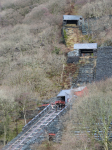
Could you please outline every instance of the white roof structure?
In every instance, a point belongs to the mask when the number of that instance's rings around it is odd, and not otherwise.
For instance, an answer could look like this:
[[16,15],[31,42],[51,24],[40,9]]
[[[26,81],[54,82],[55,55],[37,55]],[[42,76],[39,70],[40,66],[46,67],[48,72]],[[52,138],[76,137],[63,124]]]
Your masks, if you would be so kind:
[[63,15],[63,20],[78,20],[83,17],[81,16],[69,15]]
[[[73,89],[69,89],[60,91],[60,93],[56,96],[59,97],[63,97],[64,95],[65,99],[65,103],[67,103],[69,98],[70,99],[71,99],[73,95],[70,94],[73,94],[75,92],[81,91],[87,87],[85,86],[81,87],[80,87]],[[76,95],[73,96],[78,97]]]
[[66,96],[66,94],[70,94],[71,90],[72,89],[67,89],[69,90],[64,90],[60,91],[60,92],[57,96],[57,97]]
[[71,89],[67,89],[69,90],[64,90],[60,91],[60,93],[56,96],[59,97],[63,97],[64,95],[65,99],[65,103],[67,103],[71,96],[70,92],[71,94]]
[[97,43],[80,43],[78,44],[74,44],[74,49],[97,49]]

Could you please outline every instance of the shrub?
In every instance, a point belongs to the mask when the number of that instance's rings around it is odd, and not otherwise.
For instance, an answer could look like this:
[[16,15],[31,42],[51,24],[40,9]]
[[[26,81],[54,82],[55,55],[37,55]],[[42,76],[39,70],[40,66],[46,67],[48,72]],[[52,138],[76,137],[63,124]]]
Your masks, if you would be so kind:
[[99,0],[98,1],[94,1],[90,3],[88,2],[78,11],[86,18],[96,17],[100,17],[104,15],[104,16],[107,15],[111,15],[112,13],[111,4],[112,6],[112,1],[108,0],[103,0],[105,1]]
[[54,51],[52,52],[58,54],[59,54],[60,50],[60,48],[55,47]]
[[63,29],[64,39],[67,40],[67,37],[66,30]]

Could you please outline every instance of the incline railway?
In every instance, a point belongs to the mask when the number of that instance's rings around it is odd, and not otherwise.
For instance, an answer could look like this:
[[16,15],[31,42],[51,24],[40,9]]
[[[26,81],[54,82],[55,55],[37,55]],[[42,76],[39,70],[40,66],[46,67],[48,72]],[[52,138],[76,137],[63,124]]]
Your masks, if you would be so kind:
[[31,125],[32,126],[25,128],[24,126],[24,129],[22,133],[21,135],[21,133],[14,139],[5,146],[2,150],[26,150],[29,144],[30,146],[33,140],[34,142],[36,138],[37,139],[41,137],[39,136],[44,136],[45,132],[45,130],[48,124],[52,121],[53,121],[53,119],[61,113],[66,107],[61,110],[62,109],[56,109],[52,107],[51,107],[50,103],[43,111],[48,108],[49,108],[47,113],[43,113],[45,114],[41,117],[42,112],[37,115],[41,118],[36,120],[39,120],[35,122]]
[[70,102],[71,98],[71,91],[76,95],[80,96],[84,94],[83,93],[87,92],[87,87],[83,86],[85,87],[82,87],[75,89],[62,90],[57,96],[55,103],[47,104],[43,104],[43,106],[45,105],[46,107],[36,116],[29,122],[24,126],[21,133],[20,133],[11,141],[4,147],[3,148],[2,150],[31,150],[31,148],[30,148],[32,144],[37,143],[39,144],[46,139],[46,136],[49,136],[49,141],[50,139],[50,135],[51,137],[55,135],[59,138],[58,133],[59,129],[56,128],[56,124],[57,126],[59,122],[59,117],[65,113],[69,108],[69,104],[66,104]]
[[[47,107],[45,103],[46,108],[36,116],[25,126],[23,128],[22,132],[19,134],[2,149],[3,150],[31,150],[30,147],[33,143],[41,143],[44,139],[45,141],[45,133],[48,132],[47,128],[50,123],[58,116],[67,108],[66,103],[70,102],[71,98],[71,89],[67,89],[69,90],[62,90],[57,96],[57,101],[55,101],[54,106],[55,104],[55,109],[52,104],[49,104]],[[82,16],[74,16],[64,15],[63,22],[63,34],[67,32],[66,31],[69,29],[66,30],[65,26],[67,26],[67,24],[74,24],[79,27],[81,27],[83,22],[83,20]],[[79,93],[84,91],[83,90],[86,88],[84,87],[80,89],[78,89],[78,91]],[[55,135],[55,133],[50,133],[50,135]],[[77,37],[76,42],[78,42],[78,38]],[[77,89],[75,92],[76,95],[77,91]],[[73,49],[73,44],[72,47]],[[75,30],[74,31],[75,33]],[[67,41],[66,42],[67,44]]]

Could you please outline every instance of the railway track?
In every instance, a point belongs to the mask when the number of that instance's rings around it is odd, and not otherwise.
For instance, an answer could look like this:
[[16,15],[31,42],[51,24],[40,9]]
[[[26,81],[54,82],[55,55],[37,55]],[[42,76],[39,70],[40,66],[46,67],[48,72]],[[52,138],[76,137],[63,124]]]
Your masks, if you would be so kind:
[[1,150],[25,150],[25,147],[26,145],[31,143],[34,138],[37,138],[41,136],[44,132],[43,130],[45,126],[46,127],[62,110],[57,110],[56,112],[54,108],[51,108],[45,115],[36,122],[28,129],[19,137],[13,142],[11,143],[10,141],[8,145],[7,143],[7,147],[5,147]]

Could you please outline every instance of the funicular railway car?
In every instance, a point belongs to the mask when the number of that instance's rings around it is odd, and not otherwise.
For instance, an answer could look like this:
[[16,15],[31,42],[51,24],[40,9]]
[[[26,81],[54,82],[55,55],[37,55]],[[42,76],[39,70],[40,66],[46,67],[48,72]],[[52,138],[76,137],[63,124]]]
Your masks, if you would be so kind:
[[[84,93],[87,92],[87,87],[85,86],[81,87],[80,87],[72,89],[61,90],[59,94],[58,93],[57,98],[55,102],[52,102],[50,103],[52,108],[62,109],[67,105],[65,104],[69,103],[72,97],[73,96],[77,97],[78,96],[83,96]],[[38,107],[40,108],[38,109],[42,110],[47,106],[50,104],[44,104]]]
[[86,86],[81,86],[83,87],[80,87],[72,89],[64,90],[60,91],[60,92],[57,96],[57,101],[55,101],[55,105],[59,105],[58,106],[62,105],[63,107],[68,103],[69,103],[72,97],[73,96],[77,97],[78,96],[83,96],[85,92],[86,94],[87,92],[88,91]]
[[66,103],[69,102],[70,98],[70,95],[71,89],[67,89],[69,90],[64,90],[60,91],[60,92],[57,96],[57,101],[55,101],[55,105],[56,105],[60,108],[61,106],[61,108],[65,107]]
[[66,107],[65,106],[65,101],[61,99],[56,101],[55,100],[55,105],[56,105],[60,108]]

